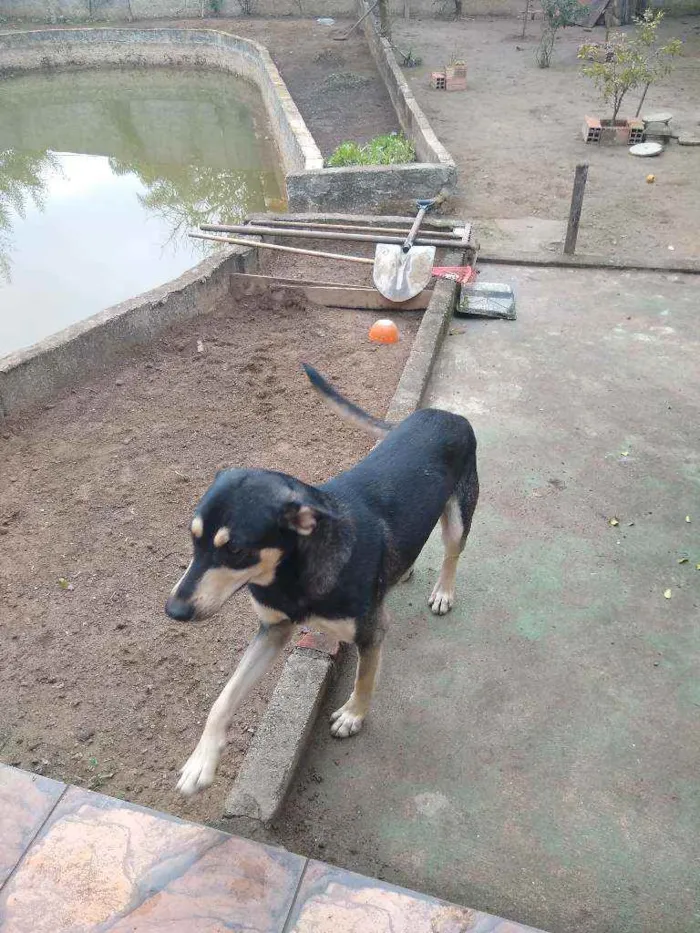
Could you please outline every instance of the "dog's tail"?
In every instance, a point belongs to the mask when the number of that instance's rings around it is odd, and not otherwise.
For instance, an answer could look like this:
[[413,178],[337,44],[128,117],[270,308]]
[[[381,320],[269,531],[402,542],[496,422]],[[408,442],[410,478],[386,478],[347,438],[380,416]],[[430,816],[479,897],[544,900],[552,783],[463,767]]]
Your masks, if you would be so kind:
[[377,418],[366,412],[358,406],[346,399],[321,376],[316,369],[304,363],[303,367],[314,389],[323,397],[325,402],[343,419],[375,437],[384,438],[394,425]]

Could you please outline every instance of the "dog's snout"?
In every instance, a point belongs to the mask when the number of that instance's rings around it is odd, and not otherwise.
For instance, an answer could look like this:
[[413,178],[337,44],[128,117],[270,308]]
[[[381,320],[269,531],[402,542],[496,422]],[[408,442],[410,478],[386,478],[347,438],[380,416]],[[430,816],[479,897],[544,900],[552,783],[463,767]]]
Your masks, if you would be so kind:
[[190,621],[193,617],[195,613],[194,605],[190,602],[173,595],[171,595],[166,602],[165,611],[169,617],[177,621]]

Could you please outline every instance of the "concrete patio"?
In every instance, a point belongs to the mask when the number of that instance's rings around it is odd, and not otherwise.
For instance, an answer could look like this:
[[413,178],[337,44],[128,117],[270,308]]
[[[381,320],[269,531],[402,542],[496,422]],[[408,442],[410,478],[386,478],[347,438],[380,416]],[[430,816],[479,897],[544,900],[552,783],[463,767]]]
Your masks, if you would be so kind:
[[[425,603],[441,560],[438,535],[424,551],[412,581],[392,594],[392,621],[375,707],[362,734],[342,744],[329,737],[326,723],[320,723],[277,835],[281,840],[334,862],[560,933],[689,933],[700,930],[700,786],[698,782],[700,620],[700,435],[697,404],[700,397],[700,279],[681,275],[483,266],[481,280],[512,283],[518,297],[518,322],[455,320],[434,374],[427,403],[459,411],[472,418],[479,441],[482,496],[460,571],[457,606],[446,618],[432,618]],[[348,663],[324,713],[345,700],[352,671]]]

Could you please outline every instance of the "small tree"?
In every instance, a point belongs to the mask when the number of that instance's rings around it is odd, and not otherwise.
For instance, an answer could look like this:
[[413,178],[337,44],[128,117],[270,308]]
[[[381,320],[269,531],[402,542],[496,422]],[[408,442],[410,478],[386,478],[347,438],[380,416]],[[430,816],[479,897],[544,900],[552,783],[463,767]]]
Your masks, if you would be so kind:
[[[657,36],[658,27],[663,17],[663,11],[654,12],[648,9],[636,22],[636,29],[632,35],[618,34],[609,39],[605,61],[593,61],[582,66],[581,73],[592,79],[604,102],[612,107],[611,125],[615,125],[623,101],[628,92],[640,86],[645,85],[644,96],[651,85],[669,73],[672,67],[671,59],[681,53],[682,43],[677,39],[672,39],[662,46],[658,45]],[[596,52],[595,44],[584,44],[579,48],[578,57],[585,59]]]
[[542,34],[536,54],[536,60],[538,67],[547,69],[550,65],[557,34],[560,28],[573,24],[584,9],[583,5],[577,0],[542,0],[542,8],[544,16],[542,26]]

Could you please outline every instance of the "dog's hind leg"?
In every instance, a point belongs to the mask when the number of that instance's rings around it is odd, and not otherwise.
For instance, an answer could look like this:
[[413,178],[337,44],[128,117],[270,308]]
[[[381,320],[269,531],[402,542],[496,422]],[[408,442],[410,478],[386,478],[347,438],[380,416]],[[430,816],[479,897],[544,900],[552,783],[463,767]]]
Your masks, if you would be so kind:
[[215,702],[209,714],[201,737],[194,751],[182,769],[177,787],[180,792],[189,796],[211,785],[226,741],[227,731],[236,710],[281,653],[295,628],[291,622],[283,622],[273,625],[261,625],[257,634],[246,650],[235,672]]
[[475,465],[461,478],[455,493],[451,496],[441,517],[441,525],[444,550],[443,562],[438,580],[428,600],[433,612],[439,615],[446,614],[452,607],[454,603],[457,565],[469,533],[473,515],[478,500],[479,488],[478,478]]
[[403,575],[398,582],[405,583],[409,582],[413,575],[415,570],[415,565],[411,565],[411,566]]
[[359,732],[368,713],[376,684],[381,662],[382,645],[384,630],[380,619],[380,624],[374,634],[372,641],[367,645],[358,645],[358,660],[354,688],[348,700],[342,707],[331,714],[331,734],[338,738],[346,738]]

